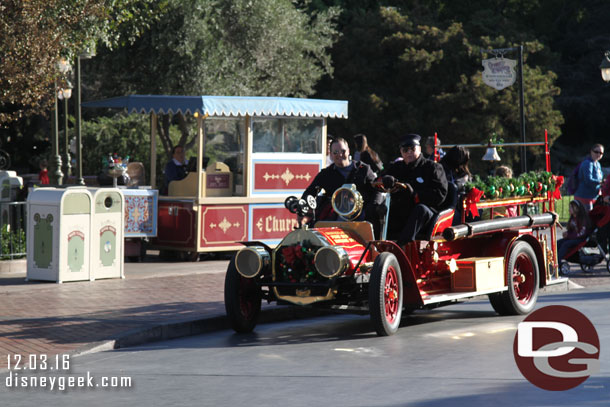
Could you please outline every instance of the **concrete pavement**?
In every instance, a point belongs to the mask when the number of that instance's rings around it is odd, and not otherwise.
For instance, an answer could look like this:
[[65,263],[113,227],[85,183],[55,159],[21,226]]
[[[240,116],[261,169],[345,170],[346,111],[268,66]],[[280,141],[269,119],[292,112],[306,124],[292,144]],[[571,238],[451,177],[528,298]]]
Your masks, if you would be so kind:
[[[227,260],[209,260],[197,262],[161,262],[155,255],[148,255],[143,263],[125,263],[126,278],[57,284],[49,282],[25,282],[25,260],[14,262],[8,271],[0,271],[0,371],[7,367],[7,355],[54,354],[67,353],[74,355],[128,346],[146,342],[202,333],[229,327],[224,317],[223,288]],[[576,266],[570,278],[575,284],[565,285],[567,289],[583,286],[610,286],[610,275],[603,264],[590,273],[582,273]],[[263,321],[292,318],[307,314],[298,309],[270,305],[263,313]]]

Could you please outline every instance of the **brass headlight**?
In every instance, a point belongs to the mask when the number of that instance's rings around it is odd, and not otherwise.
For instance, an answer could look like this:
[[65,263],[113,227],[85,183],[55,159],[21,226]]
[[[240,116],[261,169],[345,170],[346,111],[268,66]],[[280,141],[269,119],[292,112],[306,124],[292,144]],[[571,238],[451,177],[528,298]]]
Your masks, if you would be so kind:
[[258,275],[263,268],[269,267],[271,260],[271,256],[264,247],[258,246],[251,246],[240,249],[235,256],[235,264],[239,274],[246,278],[252,278]]
[[361,213],[363,206],[363,199],[361,195],[354,184],[345,184],[334,192],[332,199],[332,206],[335,212],[348,221],[357,218]]
[[320,275],[327,278],[331,278],[336,276],[343,272],[347,269],[349,262],[349,257],[345,249],[339,246],[331,246],[327,247],[324,247],[318,250],[314,258],[314,263],[316,268]]

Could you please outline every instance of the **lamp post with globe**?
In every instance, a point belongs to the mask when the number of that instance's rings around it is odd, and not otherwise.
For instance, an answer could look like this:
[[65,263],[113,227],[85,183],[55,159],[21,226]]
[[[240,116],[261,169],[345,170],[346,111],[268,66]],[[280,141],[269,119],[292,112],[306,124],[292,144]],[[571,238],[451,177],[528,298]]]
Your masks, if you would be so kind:
[[63,164],[62,169],[65,177],[69,177],[71,168],[70,145],[68,129],[69,120],[68,119],[68,100],[71,96],[72,92],[72,88],[70,82],[67,82],[67,87],[59,89],[58,93],[58,97],[60,100],[64,100],[64,124],[65,152]]

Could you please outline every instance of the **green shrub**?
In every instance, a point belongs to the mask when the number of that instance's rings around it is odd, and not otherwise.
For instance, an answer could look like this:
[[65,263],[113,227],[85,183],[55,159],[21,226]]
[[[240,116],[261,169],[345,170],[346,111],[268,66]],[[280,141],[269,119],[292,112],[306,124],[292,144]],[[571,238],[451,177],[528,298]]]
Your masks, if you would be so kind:
[[25,257],[26,249],[26,240],[25,231],[22,229],[18,229],[14,231],[10,231],[10,225],[6,224],[2,226],[0,234],[0,259],[4,260],[9,259]]

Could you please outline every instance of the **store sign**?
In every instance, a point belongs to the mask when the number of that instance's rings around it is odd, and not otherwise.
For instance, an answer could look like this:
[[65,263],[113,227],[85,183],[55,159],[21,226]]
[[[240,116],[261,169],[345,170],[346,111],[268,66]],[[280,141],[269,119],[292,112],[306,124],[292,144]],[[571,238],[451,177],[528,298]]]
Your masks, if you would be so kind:
[[253,222],[252,229],[252,240],[264,240],[275,239],[279,240],[283,238],[290,232],[294,230],[299,224],[296,215],[291,213],[282,206],[268,207],[253,208],[252,213]]
[[482,78],[484,83],[498,90],[501,90],[514,84],[517,75],[515,69],[517,62],[516,60],[501,58],[492,58],[481,61],[484,69],[482,73]]

